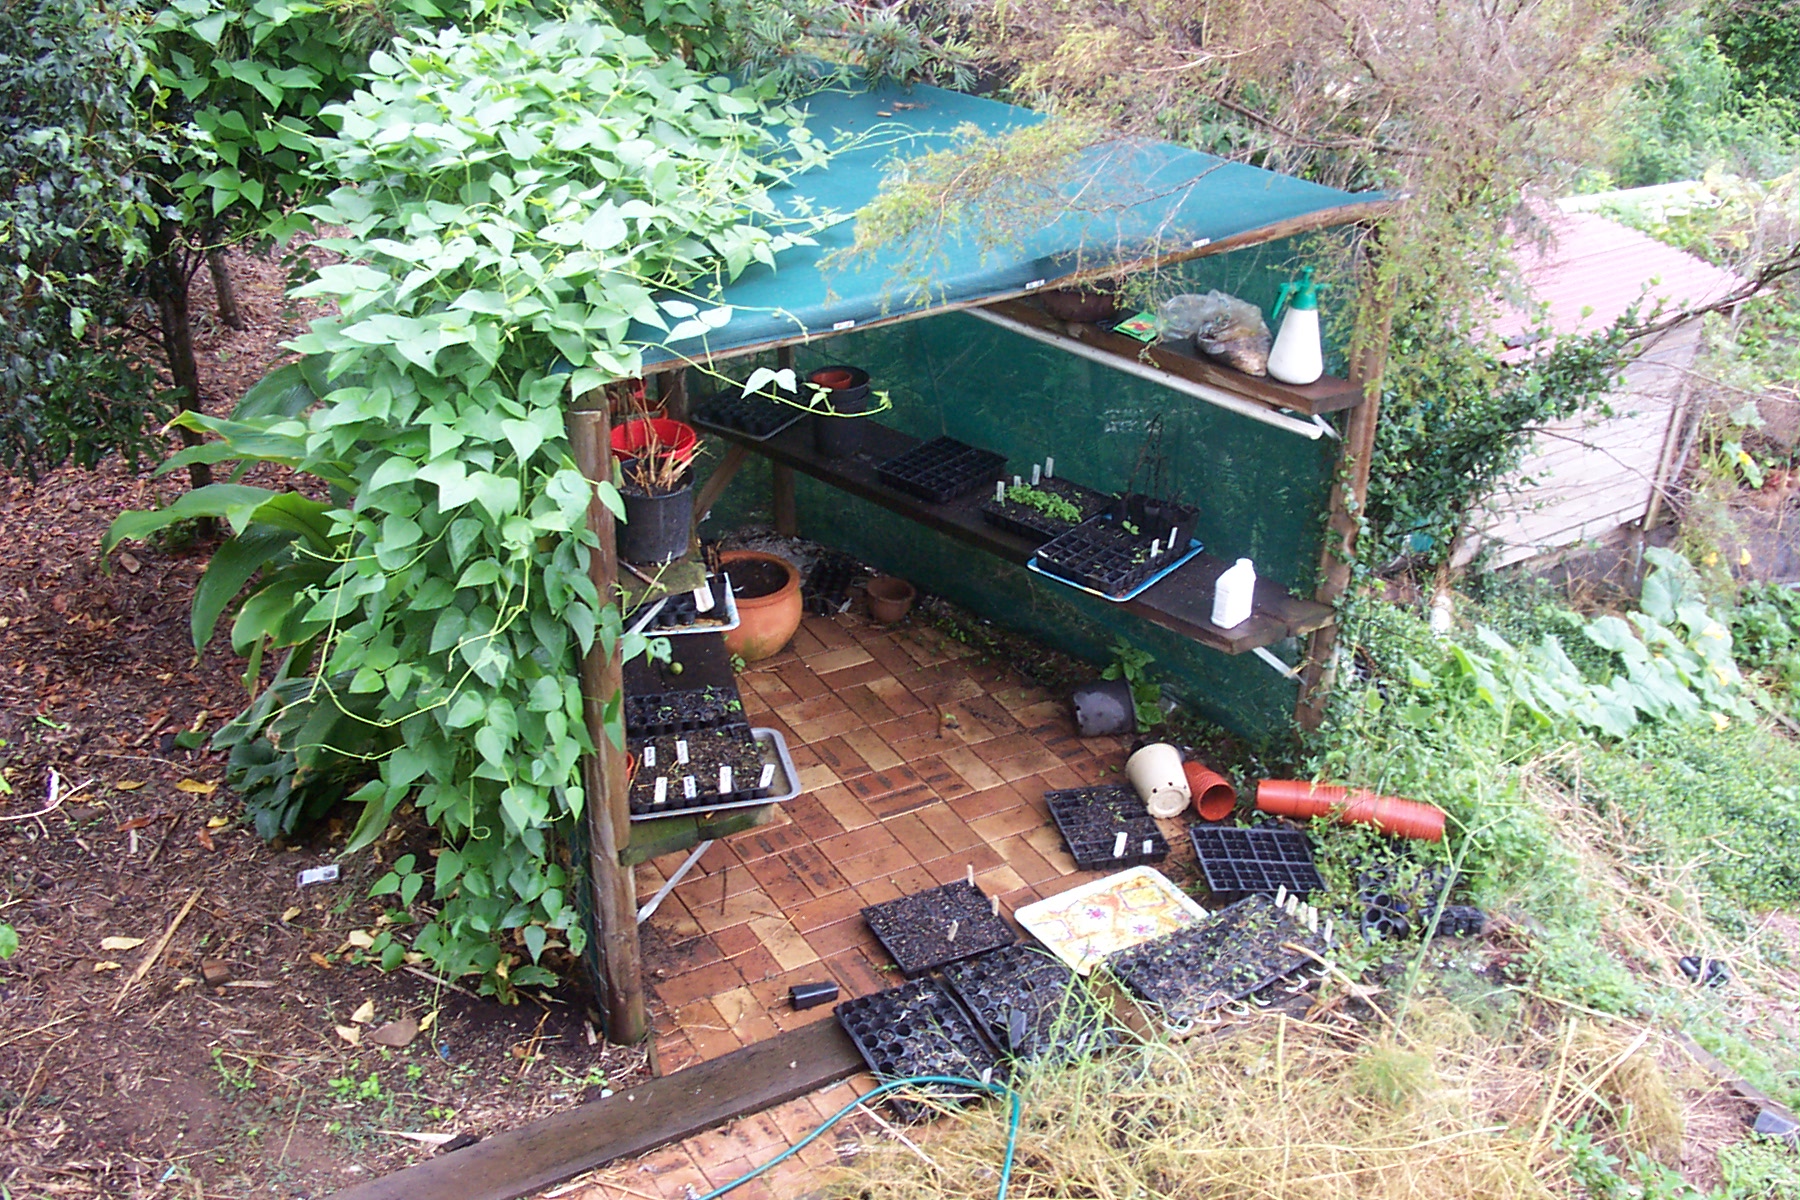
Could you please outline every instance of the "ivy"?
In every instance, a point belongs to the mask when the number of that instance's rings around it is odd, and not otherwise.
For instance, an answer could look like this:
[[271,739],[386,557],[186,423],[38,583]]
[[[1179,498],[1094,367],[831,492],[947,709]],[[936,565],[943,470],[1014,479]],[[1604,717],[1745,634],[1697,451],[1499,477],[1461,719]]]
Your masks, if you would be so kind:
[[[585,520],[593,496],[621,512],[613,484],[582,477],[565,436],[564,408],[610,381],[638,374],[645,342],[722,327],[731,311],[707,300],[713,288],[754,262],[768,263],[830,217],[782,215],[769,189],[826,156],[794,111],[668,60],[605,21],[578,12],[568,20],[411,36],[371,55],[368,89],[320,112],[339,132],[316,143],[320,170],[339,184],[305,213],[345,232],[322,243],[343,257],[294,294],[333,302],[336,311],[291,344],[305,359],[264,381],[227,422],[189,414],[182,422],[220,438],[183,456],[284,462],[329,484],[328,504],[222,483],[188,498],[233,525],[240,553],[216,557],[196,598],[196,642],[210,632],[218,598],[258,572],[231,628],[234,646],[251,657],[280,652],[278,676],[222,736],[265,834],[291,828],[347,789],[362,811],[346,850],[369,847],[406,803],[439,828],[443,844],[429,877],[434,912],[413,945],[449,974],[481,973],[489,991],[551,981],[537,958],[553,944],[579,954],[584,940],[559,847],[586,805],[577,765],[590,744],[575,666],[591,646],[643,653],[645,640],[624,633],[616,597],[599,595],[587,572],[596,544]],[[122,516],[108,539],[140,535],[172,512]],[[619,697],[604,705],[609,737],[623,743]]]

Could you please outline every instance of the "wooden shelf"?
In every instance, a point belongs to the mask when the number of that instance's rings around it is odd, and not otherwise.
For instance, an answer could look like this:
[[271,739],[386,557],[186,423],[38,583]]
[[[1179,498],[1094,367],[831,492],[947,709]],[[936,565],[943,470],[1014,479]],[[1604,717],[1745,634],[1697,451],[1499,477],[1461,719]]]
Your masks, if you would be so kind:
[[[710,432],[788,467],[1019,565],[1034,554],[1035,544],[987,523],[979,512],[984,493],[946,504],[931,504],[889,487],[877,478],[876,465],[916,445],[920,440],[870,421],[863,451],[851,459],[827,460],[814,453],[809,422],[803,422],[761,443],[735,437],[729,430],[707,427]],[[1298,598],[1270,580],[1257,579],[1252,617],[1231,629],[1219,629],[1209,620],[1215,581],[1230,563],[1203,552],[1132,600],[1114,606],[1228,654],[1245,653],[1287,638],[1306,634],[1331,623],[1335,615],[1329,606]],[[1065,586],[1045,579],[1047,587]]]
[[1362,384],[1328,375],[1307,386],[1292,386],[1270,378],[1247,375],[1172,344],[1144,344],[1096,324],[1069,322],[1054,317],[1029,300],[1010,300],[985,306],[988,310],[1056,336],[1078,341],[1096,349],[1156,367],[1187,382],[1210,386],[1265,405],[1274,410],[1286,410],[1310,416],[1353,408],[1363,401]]

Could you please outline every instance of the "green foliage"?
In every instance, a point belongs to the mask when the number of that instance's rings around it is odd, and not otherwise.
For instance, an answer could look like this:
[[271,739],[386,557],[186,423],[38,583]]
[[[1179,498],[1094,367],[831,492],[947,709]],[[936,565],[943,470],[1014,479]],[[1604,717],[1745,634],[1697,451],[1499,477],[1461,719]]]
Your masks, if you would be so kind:
[[1745,669],[1770,676],[1780,685],[1789,689],[1800,689],[1800,590],[1779,584],[1765,583],[1748,585],[1741,590],[1738,604],[1731,614],[1731,629],[1735,657]]
[[[599,595],[587,571],[596,545],[585,521],[594,495],[620,512],[613,484],[585,480],[572,459],[563,409],[611,380],[638,375],[644,336],[680,339],[726,324],[731,311],[694,303],[754,261],[768,263],[828,217],[783,217],[768,189],[824,156],[795,113],[656,57],[645,42],[583,15],[563,21],[403,40],[371,56],[369,89],[319,114],[340,131],[318,145],[321,168],[342,182],[307,214],[346,233],[324,243],[344,257],[296,293],[332,302],[335,312],[293,343],[307,358],[254,389],[230,421],[184,418],[221,439],[191,452],[216,461],[282,461],[331,485],[323,513],[235,483],[190,504],[214,506],[239,534],[239,551],[209,568],[194,618],[197,639],[210,631],[216,599],[256,572],[231,629],[240,652],[283,654],[278,677],[220,737],[244,786],[259,788],[258,829],[291,829],[336,791],[362,807],[348,849],[371,845],[406,801],[439,829],[443,845],[429,878],[435,911],[413,944],[448,974],[482,973],[490,991],[554,981],[535,961],[554,938],[579,956],[584,939],[558,843],[586,804],[577,763],[590,746],[575,663],[593,646],[638,654],[647,643],[623,633],[616,597]],[[121,517],[109,540],[144,534],[168,513]],[[394,891],[420,893],[426,873],[395,865]],[[619,698],[604,701],[608,736],[623,741]],[[406,951],[390,944],[381,955],[392,966]]]
[[1149,674],[1148,669],[1155,660],[1151,654],[1135,646],[1123,638],[1118,638],[1111,648],[1114,661],[1102,671],[1102,677],[1111,680],[1122,679],[1127,682],[1131,690],[1137,727],[1141,731],[1155,727],[1164,720],[1161,685]]
[[1033,508],[1046,516],[1074,524],[1081,520],[1080,510],[1061,496],[1026,485],[1015,485],[1007,488],[1004,494],[1007,501]]
[[1800,4],[1792,0],[1716,0],[1711,25],[1720,49],[1737,70],[1740,89],[1746,93],[1759,93],[1800,105]]
[[19,946],[19,939],[16,929],[11,924],[0,923],[0,962],[8,959],[17,953]]
[[123,328],[131,302],[128,279],[147,254],[142,227],[153,214],[137,168],[159,148],[142,130],[131,96],[142,66],[137,48],[106,12],[83,1],[9,0],[0,6],[0,311],[7,315],[0,327],[0,468],[33,473],[72,461],[87,467],[114,450],[134,459],[152,446],[151,429],[168,415],[167,402],[157,397],[153,377],[133,352]]

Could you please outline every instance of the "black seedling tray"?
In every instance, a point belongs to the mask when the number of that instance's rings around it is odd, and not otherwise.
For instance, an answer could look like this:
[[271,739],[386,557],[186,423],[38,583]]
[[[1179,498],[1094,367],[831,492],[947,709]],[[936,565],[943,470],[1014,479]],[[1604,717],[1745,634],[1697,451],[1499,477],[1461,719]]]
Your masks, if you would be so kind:
[[[1109,870],[1162,861],[1170,850],[1167,842],[1141,798],[1127,785],[1107,785],[1045,792],[1045,801],[1072,857],[1082,870]],[[1119,833],[1127,834],[1124,854],[1113,856]]]
[[652,633],[664,630],[683,630],[699,625],[703,621],[723,626],[729,621],[724,580],[718,576],[710,576],[707,581],[714,597],[714,605],[707,613],[701,614],[692,591],[680,591],[667,596],[661,608],[645,629]]
[[[771,793],[760,785],[763,757],[747,723],[740,722],[707,729],[631,739],[627,743],[637,765],[627,798],[632,815],[655,815],[757,800]],[[733,766],[732,789],[721,792],[717,767],[722,762]],[[656,803],[655,780],[659,777],[668,778],[663,803]],[[677,743],[687,742],[690,763],[680,764]],[[683,782],[686,777],[695,780],[695,794],[689,798]],[[645,748],[654,748],[655,764],[645,764]]]
[[744,396],[739,389],[726,389],[700,400],[691,410],[695,423],[738,433],[759,441],[764,440],[789,427],[806,415],[803,409],[783,403],[760,393]]
[[1042,950],[1012,945],[945,967],[944,977],[967,1011],[974,1015],[987,1039],[1015,1058],[1032,1062],[1049,1054],[1057,1062],[1072,1062],[1112,1045],[1117,1040],[1101,1009],[1080,979],[1061,960]]
[[[883,1081],[920,1075],[946,1075],[981,1080],[994,1074],[999,1066],[998,1055],[946,986],[934,979],[921,979],[896,988],[839,1003],[833,1012],[874,1074]],[[923,1105],[889,1094],[888,1103],[904,1121],[911,1122],[929,1113]],[[946,1085],[919,1085],[919,1091],[953,1101],[969,1096]]]
[[975,447],[948,437],[939,437],[918,445],[898,456],[877,465],[877,477],[888,486],[933,503],[947,503],[980,488],[989,487],[1003,474],[1007,459],[1002,455]]
[[[1011,925],[993,912],[991,900],[978,888],[965,881],[956,882],[861,909],[862,916],[908,980],[947,965],[1013,943],[1017,940]],[[955,939],[949,936],[954,925]]]
[[697,689],[625,696],[624,702],[626,735],[632,738],[649,738],[740,724],[745,720],[742,701],[735,689],[705,687]]
[[862,573],[862,564],[851,556],[835,551],[829,551],[820,555],[809,569],[801,588],[806,610],[817,615],[828,616],[843,612],[849,604],[849,592],[851,585]]
[[1325,888],[1313,861],[1310,840],[1303,832],[1266,826],[1247,828],[1195,825],[1188,829],[1210,892],[1227,896],[1251,893],[1273,896],[1281,887],[1302,897]]
[[[1365,906],[1360,925],[1366,941],[1393,940],[1425,932],[1437,907],[1455,881],[1453,876],[1442,867],[1417,868],[1411,865],[1409,855],[1388,855],[1366,862],[1358,871],[1358,900]],[[1477,910],[1447,904],[1437,926],[1441,936],[1460,936],[1459,930],[1468,924],[1467,913],[1475,913],[1473,932],[1479,932],[1486,918]]]
[[1196,509],[1134,494],[1112,501],[1111,508],[1052,538],[1037,550],[1035,560],[1039,570],[1116,600],[1127,598],[1137,587],[1190,554],[1195,546],[1193,534]]
[[1212,1009],[1255,993],[1313,961],[1309,956],[1283,947],[1289,943],[1322,951],[1324,939],[1261,895],[1253,895],[1219,912],[1210,920],[1108,955],[1105,965],[1126,988],[1155,1008],[1175,1027],[1190,1025]]
[[1115,498],[1060,478],[1044,480],[1033,486],[1037,491],[1049,493],[1073,505],[1080,515],[1074,522],[1051,516],[1027,504],[1010,500],[996,501],[991,498],[981,506],[981,515],[987,523],[1040,544],[1057,536],[1105,510]]

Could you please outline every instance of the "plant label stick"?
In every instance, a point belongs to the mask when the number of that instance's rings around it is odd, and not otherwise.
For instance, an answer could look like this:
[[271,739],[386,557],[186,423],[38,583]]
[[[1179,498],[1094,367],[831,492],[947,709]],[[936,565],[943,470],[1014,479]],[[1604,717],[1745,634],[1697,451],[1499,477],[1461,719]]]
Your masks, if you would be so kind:
[[1279,885],[1273,901],[1277,907],[1284,907],[1287,894],[1285,885]]
[[1005,499],[1005,483],[1003,479],[996,481],[995,500],[996,503],[1003,503]]
[[946,937],[947,942],[953,943],[956,939],[960,922],[957,920],[951,920]]
[[726,794],[732,792],[732,770],[730,766],[722,764],[719,769],[719,785],[718,789],[721,794]]
[[1014,487],[1018,487],[1022,485],[1022,477],[1018,475],[1013,476],[1012,484]]
[[972,864],[967,864],[967,881],[970,887],[974,887],[974,872]]
[[1118,831],[1113,850],[1113,857],[1118,858],[1123,856],[1128,843],[1129,834],[1125,831]]
[[998,895],[990,897],[991,905],[991,912],[993,916],[998,917],[1000,910],[1000,899]]
[[701,585],[693,590],[693,596],[697,611],[701,613],[711,612],[715,605],[715,599],[709,582],[703,581]]
[[682,782],[684,795],[686,799],[693,800],[697,795],[697,785],[693,775],[683,776]]
[[1042,474],[1041,465],[1034,463],[1032,470],[1032,486],[1038,486],[1042,480]]
[[771,786],[774,778],[775,770],[775,764],[771,763],[765,763],[762,769],[759,786],[763,788],[767,788]]
[[1043,465],[1043,474],[1046,479],[1054,478],[1054,458],[1047,455]]
[[1142,853],[1146,856],[1151,856],[1154,852],[1154,843],[1152,839],[1146,838],[1143,843]]
[[689,750],[687,741],[684,739],[677,739],[676,744],[677,763],[683,766],[689,762]]
[[642,765],[647,768],[654,768],[656,765],[656,747],[652,744],[648,744],[644,746],[642,753]]
[[655,779],[654,790],[654,804],[661,805],[667,803],[667,789],[668,781],[666,777],[659,776]]

